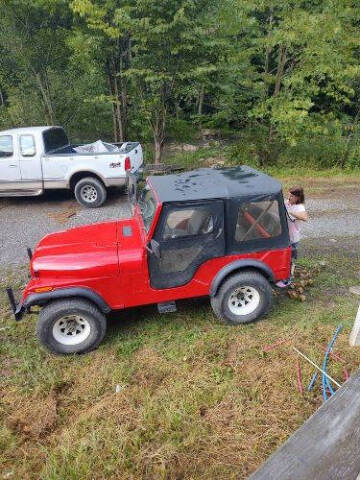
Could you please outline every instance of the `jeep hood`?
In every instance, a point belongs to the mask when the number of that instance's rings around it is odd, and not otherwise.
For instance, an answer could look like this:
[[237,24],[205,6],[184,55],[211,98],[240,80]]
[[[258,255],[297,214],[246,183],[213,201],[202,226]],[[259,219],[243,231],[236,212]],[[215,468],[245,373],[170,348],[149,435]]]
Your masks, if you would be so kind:
[[75,278],[80,283],[82,278],[95,278],[113,276],[119,274],[119,265],[141,255],[143,251],[143,240],[138,221],[134,217],[113,222],[99,223],[75,228],[47,235],[39,243],[34,251],[31,263],[31,274],[38,276],[50,276],[57,279],[68,277]]
[[115,265],[118,266],[117,251],[117,236],[118,222],[105,222],[71,229],[47,235],[39,243],[34,251],[31,265],[32,269],[32,273],[47,272],[59,275],[76,271],[86,270],[96,272],[102,270],[103,274],[110,264],[112,273]]

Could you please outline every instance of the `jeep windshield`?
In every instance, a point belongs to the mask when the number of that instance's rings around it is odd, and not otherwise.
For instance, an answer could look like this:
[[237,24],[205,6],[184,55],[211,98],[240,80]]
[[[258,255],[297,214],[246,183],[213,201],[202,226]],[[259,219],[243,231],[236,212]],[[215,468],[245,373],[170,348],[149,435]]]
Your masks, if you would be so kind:
[[156,208],[156,201],[153,192],[147,184],[143,190],[139,199],[139,204],[146,232],[148,232],[152,223],[155,214]]

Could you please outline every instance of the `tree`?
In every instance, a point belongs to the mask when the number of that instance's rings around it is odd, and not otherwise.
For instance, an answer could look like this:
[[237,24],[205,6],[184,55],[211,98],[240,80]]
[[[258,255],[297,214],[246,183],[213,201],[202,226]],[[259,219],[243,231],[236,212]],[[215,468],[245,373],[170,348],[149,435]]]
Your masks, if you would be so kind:
[[52,0],[48,2],[41,0],[0,0],[0,8],[3,13],[0,19],[0,45],[3,52],[1,63],[2,72],[7,72],[11,81],[3,80],[2,87],[11,89],[15,86],[21,87],[25,85],[33,89],[41,103],[43,114],[48,124],[54,124],[56,120],[56,110],[54,104],[56,100],[53,93],[50,78],[52,72],[61,71],[65,68],[67,55],[66,38],[70,24],[70,17],[64,1],[60,0]]
[[127,140],[128,128],[129,88],[127,78],[125,74],[131,63],[131,36],[127,28],[127,10],[126,3],[118,0],[72,0],[71,5],[72,10],[83,18],[85,23],[79,26],[76,32],[78,42],[73,42],[73,47],[78,48],[81,53],[89,55],[97,62],[106,74],[109,92],[107,99],[112,104],[113,122],[113,136],[115,142]]
[[249,123],[254,122],[267,129],[267,137],[263,137],[263,142],[266,146],[260,158],[260,163],[274,161],[274,147],[280,140],[294,146],[302,138],[315,130],[320,133],[326,133],[329,122],[342,122],[347,108],[355,94],[354,86],[359,75],[358,57],[357,53],[358,37],[357,33],[359,13],[353,1],[347,0],[340,4],[334,0],[300,2],[293,0],[236,1],[237,10],[242,14],[246,11],[247,25],[251,25],[251,32],[239,26],[239,35],[242,35],[241,45],[247,52],[251,67],[248,73],[248,83],[252,85],[251,104],[248,113]]
[[204,44],[205,39],[211,34],[206,19],[211,10],[216,11],[217,6],[215,2],[203,0],[173,0],[166,2],[136,0],[132,12],[132,24],[133,54],[132,67],[127,71],[126,76],[131,79],[138,102],[139,110],[149,125],[153,136],[156,164],[161,161],[163,147],[166,136],[169,117],[177,115],[177,110],[180,101],[189,84],[196,82],[213,68],[203,56]]

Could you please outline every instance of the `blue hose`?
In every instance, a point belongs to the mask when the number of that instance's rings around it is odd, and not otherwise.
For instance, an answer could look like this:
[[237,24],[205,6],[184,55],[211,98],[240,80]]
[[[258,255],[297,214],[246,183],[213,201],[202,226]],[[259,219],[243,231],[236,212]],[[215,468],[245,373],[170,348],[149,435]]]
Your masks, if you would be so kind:
[[[337,328],[333,337],[327,347],[324,357],[322,368],[322,370],[326,373],[329,355],[338,336],[340,332],[343,327],[341,323]],[[333,395],[335,392],[327,376],[323,374],[322,375],[322,376],[323,398],[325,402],[328,399],[327,388],[329,389],[331,395]]]
[[312,390],[316,382],[318,374],[316,371],[312,376],[312,377],[308,386],[307,389],[308,392]]

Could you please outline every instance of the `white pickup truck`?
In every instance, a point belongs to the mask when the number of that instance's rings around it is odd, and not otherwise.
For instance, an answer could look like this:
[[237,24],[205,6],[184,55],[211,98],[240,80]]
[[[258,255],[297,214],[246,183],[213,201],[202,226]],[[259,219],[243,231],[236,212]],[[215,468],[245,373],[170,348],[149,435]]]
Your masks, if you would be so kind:
[[107,187],[126,185],[128,173],[135,174],[142,169],[143,157],[141,145],[137,142],[127,142],[116,144],[103,144],[105,152],[95,153],[85,146],[77,145],[71,145],[62,127],[43,126],[12,129],[0,132],[0,196],[33,196],[42,194],[44,190],[53,189],[72,189],[78,202],[87,207],[98,207],[105,202],[107,194]]

